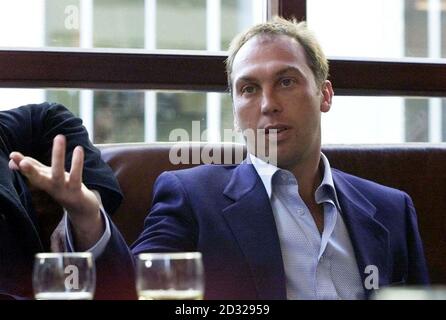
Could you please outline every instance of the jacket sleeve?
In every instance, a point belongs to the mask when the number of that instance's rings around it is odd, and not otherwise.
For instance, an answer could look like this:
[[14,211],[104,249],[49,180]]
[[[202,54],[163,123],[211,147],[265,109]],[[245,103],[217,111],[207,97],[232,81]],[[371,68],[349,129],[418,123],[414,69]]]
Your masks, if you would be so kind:
[[154,194],[151,212],[145,219],[143,231],[132,246],[132,251],[135,256],[144,252],[163,252],[196,251],[197,237],[196,235],[197,225],[192,212],[187,194],[184,189],[179,178],[173,173],[169,172],[165,172],[157,178],[154,187]]
[[[81,120],[73,115],[68,109],[59,104],[52,104],[44,103],[23,106],[18,108],[0,112],[0,137],[3,147],[8,152],[17,151],[34,158],[45,164],[50,166],[53,140],[56,135],[63,134],[66,138],[67,144],[65,170],[70,171],[72,155],[75,147],[79,145],[84,148],[85,156],[83,174],[83,182],[88,188],[96,190],[100,193],[103,205],[108,214],[113,213],[120,204],[122,197],[118,182],[109,166],[102,160],[100,151],[89,141],[88,133]],[[136,297],[134,277],[133,258],[129,249],[121,235],[110,219],[106,217],[110,223],[111,236],[104,250],[95,261],[97,278],[95,299],[132,299]]]
[[101,300],[105,299],[110,300],[121,299],[136,299],[135,272],[133,261],[133,257],[127,245],[115,225],[110,221],[111,236],[104,251],[96,260],[96,264],[97,276],[95,298]]
[[69,172],[71,165],[72,153],[77,145],[83,146],[85,153],[83,176],[83,182],[88,188],[97,190],[101,196],[104,207],[109,214],[113,213],[121,203],[122,195],[117,181],[111,169],[101,158],[100,152],[89,139],[88,133],[80,118],[76,117],[65,107],[59,104],[42,103],[23,106],[18,108],[0,112],[1,134],[9,152],[18,151],[34,158],[47,165],[50,165],[53,138],[60,133],[66,136],[67,145],[65,169]]
[[415,209],[412,201],[410,197],[405,193],[406,207],[407,244],[408,248],[408,273],[407,284],[428,284],[429,280],[428,271],[421,239],[418,228],[417,218]]

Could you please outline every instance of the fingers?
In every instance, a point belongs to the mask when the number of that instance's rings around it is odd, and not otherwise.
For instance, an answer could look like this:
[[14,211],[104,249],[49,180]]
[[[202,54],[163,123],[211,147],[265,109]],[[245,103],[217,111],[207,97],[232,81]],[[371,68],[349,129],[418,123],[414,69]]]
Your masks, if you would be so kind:
[[74,149],[73,154],[72,163],[71,165],[69,183],[70,187],[74,189],[79,188],[80,188],[82,181],[82,176],[84,159],[84,155],[83,148],[79,146],[78,146]]
[[53,141],[51,160],[51,168],[45,165],[33,158],[24,156],[18,152],[11,152],[9,166],[13,170],[18,170],[27,177],[31,185],[46,192],[62,205],[72,206],[75,198],[81,196],[82,184],[82,179],[84,160],[84,152],[82,147],[78,146],[73,151],[70,173],[65,172],[65,158],[66,140],[63,135],[57,135]]
[[9,168],[13,170],[17,170],[21,172],[25,176],[26,176],[31,184],[31,186],[35,186],[41,189],[45,189],[46,185],[45,181],[49,179],[49,172],[47,167],[35,159],[30,157],[26,157],[19,152],[12,152],[10,155]]
[[28,157],[23,156],[21,153],[17,152],[12,152],[10,155],[11,161],[10,159],[9,166],[10,168],[16,170],[20,170],[25,176],[33,175],[39,172],[45,168],[45,166],[34,158]]
[[11,159],[8,164],[9,168],[12,170],[19,170],[19,167],[14,160]]
[[10,155],[9,168],[12,170],[19,170],[19,164],[24,158],[23,154],[22,154],[19,152],[12,152]]
[[51,167],[53,182],[56,184],[62,183],[65,178],[65,155],[66,141],[64,135],[57,135],[53,141],[52,158],[51,163]]
[[25,157],[19,164],[19,169],[22,174],[26,176],[31,186],[34,186],[45,191],[48,191],[50,184],[50,173],[47,167],[42,164],[34,159],[29,157]]

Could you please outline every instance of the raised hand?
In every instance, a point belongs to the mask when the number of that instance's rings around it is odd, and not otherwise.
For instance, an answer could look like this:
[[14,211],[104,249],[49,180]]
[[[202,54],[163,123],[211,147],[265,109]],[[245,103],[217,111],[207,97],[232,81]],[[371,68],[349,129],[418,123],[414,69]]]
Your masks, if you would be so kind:
[[59,135],[54,138],[52,152],[51,168],[45,165],[33,158],[25,156],[18,152],[11,152],[9,166],[13,170],[19,170],[28,180],[31,185],[46,192],[57,202],[67,210],[73,228],[76,250],[84,250],[89,248],[99,239],[103,232],[104,228],[104,224],[99,210],[100,206],[99,201],[94,192],[88,189],[82,182],[82,176],[84,157],[83,149],[79,146],[74,149],[70,172],[65,172],[65,156],[66,142],[64,136]]

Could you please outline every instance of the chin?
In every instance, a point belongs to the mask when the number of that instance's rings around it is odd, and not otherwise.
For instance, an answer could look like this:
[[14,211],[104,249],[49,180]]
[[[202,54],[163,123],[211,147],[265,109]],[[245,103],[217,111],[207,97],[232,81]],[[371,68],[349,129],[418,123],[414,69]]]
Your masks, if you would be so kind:
[[301,161],[301,157],[299,153],[287,154],[283,155],[285,154],[278,152],[277,167],[288,170],[290,170],[298,165]]

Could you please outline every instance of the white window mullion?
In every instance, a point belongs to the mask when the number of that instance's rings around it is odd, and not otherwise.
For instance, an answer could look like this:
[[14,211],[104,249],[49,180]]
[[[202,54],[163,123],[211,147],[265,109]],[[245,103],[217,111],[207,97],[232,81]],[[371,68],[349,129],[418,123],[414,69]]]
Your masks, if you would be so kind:
[[[80,47],[86,49],[93,48],[93,0],[80,0]],[[94,117],[93,102],[94,96],[92,90],[80,90],[80,116],[83,120],[83,123],[89,134],[90,138],[94,143]]]
[[[145,91],[145,97],[144,101],[145,105],[144,116],[144,142],[153,142],[157,140],[157,134],[156,129],[157,125],[156,121],[157,115],[157,95],[155,91],[151,90],[152,91]],[[144,15],[145,38],[145,42],[144,47],[148,50],[156,50],[156,20],[157,0],[145,0]]]
[[[428,0],[428,57],[437,59],[441,57],[441,0]],[[429,142],[442,142],[442,113],[441,98],[431,98],[429,101]]]
[[278,7],[278,1],[276,0],[253,0],[252,2],[253,24],[264,22],[268,20],[272,17],[276,15],[277,15]]
[[[207,50],[212,51],[221,51],[221,0],[207,0],[206,7],[206,18],[207,26],[206,24],[207,38]],[[216,142],[221,141],[221,103],[220,94],[216,93],[206,93],[206,101],[207,99],[206,108],[207,130],[207,140],[210,142]]]
[[442,141],[442,103],[441,98],[430,98],[429,101],[429,142],[438,143]]

